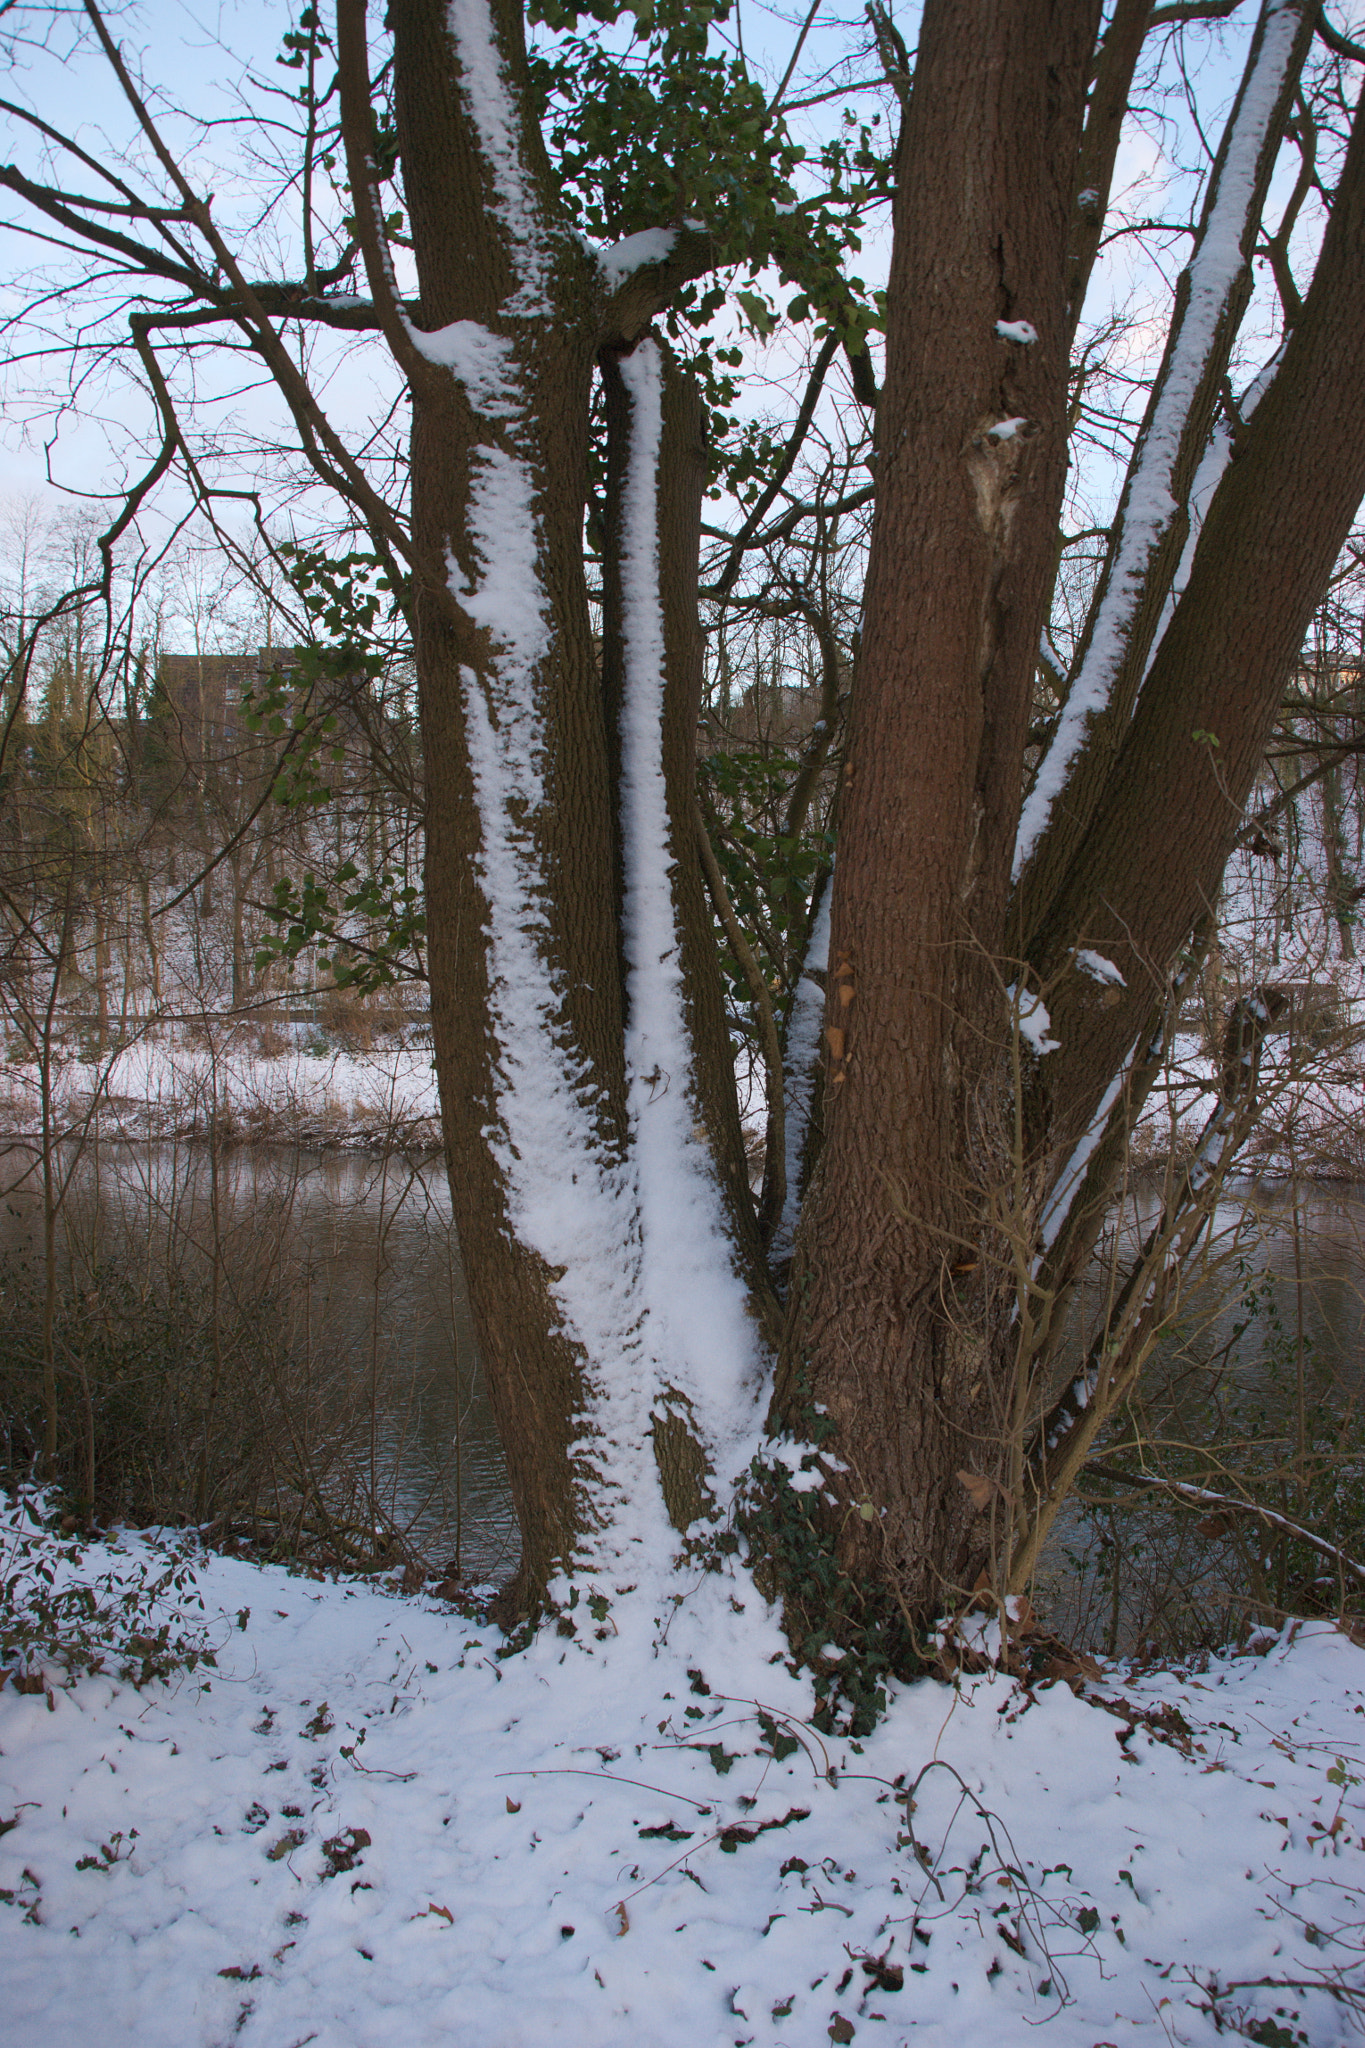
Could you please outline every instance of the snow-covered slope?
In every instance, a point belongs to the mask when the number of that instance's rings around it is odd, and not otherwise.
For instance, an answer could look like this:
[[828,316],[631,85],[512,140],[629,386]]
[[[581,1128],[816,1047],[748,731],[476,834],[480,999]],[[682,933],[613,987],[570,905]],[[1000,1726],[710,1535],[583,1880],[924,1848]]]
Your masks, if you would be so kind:
[[904,2044],[1208,2042],[1233,2036],[1317,2048],[1351,2037],[1351,2012],[1325,1987],[1338,1971],[1359,1986],[1365,1916],[1365,1655],[1328,1625],[1294,1626],[1250,1653],[1184,1673],[1105,1668],[1078,1698],[1061,1680],[1029,1690],[995,1672],[902,1688],[865,1744],[814,1733],[808,1684],[789,1675],[775,1622],[743,1581],[704,1574],[664,1626],[607,1585],[573,1638],[548,1630],[524,1653],[500,1659],[497,1632],[426,1601],[212,1557],[197,1562],[219,1667],[141,1691],[99,1675],[44,1694],[0,1693],[0,2042],[83,2040],[142,2048],[427,2048],[710,2048],[710,2044]]

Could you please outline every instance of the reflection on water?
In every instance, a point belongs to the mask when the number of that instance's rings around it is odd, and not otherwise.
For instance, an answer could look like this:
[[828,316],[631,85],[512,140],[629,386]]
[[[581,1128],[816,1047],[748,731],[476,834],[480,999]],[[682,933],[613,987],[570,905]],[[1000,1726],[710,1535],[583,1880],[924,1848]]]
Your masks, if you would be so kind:
[[[1123,1482],[1120,1473],[1165,1474],[1284,1515],[1354,1557],[1365,1555],[1365,1447],[1361,1427],[1365,1325],[1365,1186],[1245,1182],[1227,1189],[1208,1239],[1184,1276],[1169,1322],[1136,1387],[1097,1445],[1108,1477],[1091,1476],[1063,1507],[1042,1559],[1039,1591],[1053,1626],[1070,1641],[1115,1652],[1151,1638],[1167,1650],[1213,1643],[1256,1616],[1336,1610],[1342,1591],[1339,1572],[1250,1515],[1173,1508],[1168,1496]],[[1160,1193],[1145,1187],[1128,1204],[1069,1319],[1072,1340],[1060,1363],[1067,1378],[1102,1325],[1107,1296],[1161,1216]]]
[[[227,1284],[249,1285],[267,1263],[302,1340],[320,1356],[344,1359],[354,1376],[383,1389],[374,1448],[382,1505],[437,1565],[457,1558],[466,1576],[505,1578],[516,1561],[516,1538],[502,1459],[475,1352],[443,1164],[261,1147],[221,1149],[215,1162],[204,1144],[101,1145],[65,1162],[72,1176],[61,1236],[63,1263],[81,1259],[92,1241],[135,1261],[205,1262],[216,1234]],[[0,1154],[0,1254],[36,1260],[43,1238],[41,1188],[29,1157],[12,1148]]]
[[[152,1272],[206,1258],[217,1235],[227,1282],[280,1297],[295,1339],[321,1358],[342,1359],[357,1385],[383,1387],[373,1451],[382,1505],[436,1565],[456,1558],[469,1576],[505,1578],[515,1562],[516,1541],[502,1458],[477,1363],[443,1165],[266,1147],[235,1147],[213,1156],[204,1144],[93,1145],[61,1162],[72,1178],[64,1212],[63,1262],[79,1261],[92,1243]],[[1291,1438],[1307,1403],[1311,1428],[1349,1426],[1354,1444],[1365,1332],[1365,1187],[1264,1184],[1231,1190],[1217,1212],[1208,1287],[1193,1286],[1144,1377],[1141,1421],[1151,1436],[1216,1447],[1225,1416],[1240,1428],[1254,1410],[1267,1445]],[[0,1257],[35,1259],[41,1245],[41,1192],[30,1153],[0,1148]],[[1119,1266],[1159,1217],[1160,1195],[1143,1189],[1128,1207],[1118,1232]],[[1064,1559],[1085,1533],[1075,1504],[1058,1527],[1050,1552],[1054,1570],[1076,1581]],[[1099,1268],[1072,1325],[1092,1328],[1105,1291]]]
[[[1365,1334],[1365,1186],[1349,1184],[1246,1182],[1231,1186],[1215,1212],[1211,1231],[1192,1270],[1172,1333],[1156,1354],[1168,1364],[1184,1352],[1206,1361],[1218,1356],[1245,1382],[1255,1380],[1280,1358],[1287,1340],[1302,1347],[1333,1380],[1354,1388],[1360,1377],[1362,1338]],[[1118,1265],[1122,1267],[1160,1219],[1160,1192],[1144,1186],[1125,1206],[1118,1241]],[[1080,1321],[1091,1324],[1103,1300],[1106,1278],[1101,1268],[1082,1298]]]

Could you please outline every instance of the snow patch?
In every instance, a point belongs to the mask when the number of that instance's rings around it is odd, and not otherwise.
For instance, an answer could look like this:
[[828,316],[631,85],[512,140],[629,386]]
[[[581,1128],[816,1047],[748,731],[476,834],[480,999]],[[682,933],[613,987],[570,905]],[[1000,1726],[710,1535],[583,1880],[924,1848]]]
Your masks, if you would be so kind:
[[[1180,2040],[1216,2042],[1206,1986],[1270,1979],[1237,1995],[1266,2038],[1277,2004],[1314,2044],[1349,2037],[1331,1972],[1355,1967],[1365,1906],[1359,1788],[1365,1657],[1328,1622],[1296,1623],[1255,1637],[1255,1654],[1210,1657],[1186,1672],[1099,1660],[1099,1706],[1062,1683],[1030,1690],[993,1669],[888,1688],[887,1717],[860,1742],[813,1728],[814,1698],[772,1616],[740,1572],[699,1573],[660,1642],[636,1627],[614,1577],[577,1605],[570,1639],[549,1628],[515,1657],[497,1630],[431,1599],[204,1554],[192,1561],[219,1667],[134,1691],[104,1674],[31,1696],[0,1688],[0,1957],[7,2040],[137,2041],[141,2048],[276,2048],[313,2037],[328,2048],[553,2042],[559,2048],[679,2048],[751,2038],[757,2048],[822,2048],[831,2032],[862,2042],[882,2012],[888,2044],[1162,2039],[1154,2010]],[[166,1570],[165,1548],[129,1536],[78,1560],[84,1577]],[[903,1988],[881,1992],[857,1962],[882,1957]],[[908,1843],[904,1773],[918,1774]]]
[[1060,1041],[1050,1037],[1051,1022],[1049,1013],[1041,998],[1026,988],[1011,985],[1006,992],[1016,1019],[1020,1036],[1039,1058],[1060,1049]]
[[476,321],[460,320],[434,331],[421,331],[405,319],[404,324],[414,346],[428,361],[451,370],[465,387],[472,408],[487,418],[511,419],[520,412],[513,344]]
[[1023,346],[1031,345],[1038,340],[1036,328],[1026,320],[1010,321],[1000,320],[995,323],[995,334],[1002,339]]
[[608,286],[613,289],[645,265],[664,262],[672,252],[677,239],[677,229],[657,227],[640,231],[596,252],[599,267]]

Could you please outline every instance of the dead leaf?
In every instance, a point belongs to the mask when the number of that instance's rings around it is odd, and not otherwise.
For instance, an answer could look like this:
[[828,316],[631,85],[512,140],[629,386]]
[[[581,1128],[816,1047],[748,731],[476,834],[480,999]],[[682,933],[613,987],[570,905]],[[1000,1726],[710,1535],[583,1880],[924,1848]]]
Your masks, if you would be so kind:
[[361,1852],[371,1845],[372,1838],[367,1830],[362,1827],[347,1829],[322,1843],[323,1852],[331,1867],[325,1875],[332,1876],[353,1870],[361,1858]]
[[618,1920],[618,1937],[624,1936],[630,1929],[630,1922],[625,1902],[618,1902],[615,1910]]
[[521,1803],[515,1801],[508,1795],[505,1802],[507,1813],[514,1814],[521,1811]]
[[831,1056],[835,1061],[840,1061],[844,1058],[845,1052],[846,1034],[841,1026],[831,1026],[826,1028],[825,1036]]
[[983,1512],[990,1506],[995,1489],[993,1482],[985,1476],[960,1468],[955,1475],[958,1480],[979,1512]]
[[437,1916],[442,1918],[449,1924],[453,1926],[454,1922],[452,1913],[448,1907],[430,1901],[428,1907],[423,1911],[409,1916],[410,1921],[416,1921],[423,1918]]
[[1104,1676],[1094,1659],[1082,1652],[1070,1652],[1063,1655],[1052,1655],[1043,1665],[1040,1675],[1043,1679],[1064,1681],[1075,1692],[1086,1681],[1096,1682]]

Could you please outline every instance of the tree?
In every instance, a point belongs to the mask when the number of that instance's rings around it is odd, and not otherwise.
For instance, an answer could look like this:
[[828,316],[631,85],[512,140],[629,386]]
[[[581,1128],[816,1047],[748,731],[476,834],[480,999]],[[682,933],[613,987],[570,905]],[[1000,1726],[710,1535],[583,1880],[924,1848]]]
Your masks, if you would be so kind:
[[[428,971],[456,1223],[525,1543],[513,1604],[532,1610],[572,1567],[612,1587],[660,1582],[685,1535],[728,1508],[733,1477],[759,1455],[750,1524],[795,1615],[820,1636],[915,1623],[973,1587],[1018,1583],[1105,1407],[1140,1364],[1169,1273],[1199,1233],[1213,1173],[1250,1113],[1255,1018],[1208,1135],[1083,1372],[1058,1391],[1050,1349],[1207,920],[1285,682],[1365,489],[1365,139],[1357,116],[1330,189],[1313,156],[1348,112],[1342,70],[1364,54],[1329,27],[1330,84],[1309,90],[1317,7],[1264,0],[1213,164],[1077,659],[1064,677],[1037,659],[1055,584],[1072,406],[1071,347],[1105,222],[1122,121],[1150,37],[1234,11],[1225,6],[927,0],[913,65],[888,15],[871,8],[874,42],[904,113],[890,159],[866,142],[829,162],[846,207],[796,204],[790,137],[741,61],[711,54],[706,4],[637,11],[648,58],[631,68],[567,6],[530,58],[516,0],[393,0],[390,40],[372,43],[363,0],[338,0],[334,44],[311,9],[286,41],[302,84],[302,273],[264,278],[175,153],[94,0],[87,21],[141,127],[146,170],[124,176],[83,157],[112,200],[7,167],[0,181],[70,246],[101,251],[126,284],[131,344],[159,413],[161,446],[110,532],[111,547],[174,465],[214,499],[168,364],[224,332],[274,380],[308,463],[367,528],[409,613],[426,759]],[[820,1050],[814,1145],[786,1147],[788,1171],[810,1175],[784,1310],[748,1186],[706,887],[716,879],[696,810],[692,748],[702,671],[696,581],[708,403],[722,390],[715,351],[694,344],[713,274],[741,262],[775,265],[814,314],[876,415],[875,497],[831,897],[812,901],[810,970],[788,1021],[788,1101],[810,1099],[802,1057]],[[330,419],[287,336],[325,328],[382,334],[411,404],[410,470],[388,478]],[[850,218],[883,180],[895,188],[881,393],[866,348],[879,309],[835,261]],[[1234,396],[1235,353],[1262,244],[1281,282],[1283,343],[1255,387]],[[1273,234],[1264,217],[1272,173],[1290,131],[1309,174]],[[1330,210],[1306,291],[1296,223],[1310,187]],[[348,184],[323,255],[312,208],[343,148]],[[601,652],[584,572],[584,522],[593,509],[603,557]],[[607,417],[601,477],[590,427],[597,376]],[[822,1037],[811,1028],[827,932]],[[70,161],[77,143],[22,117]],[[583,242],[581,220],[616,237],[604,251]],[[654,327],[671,319],[689,368]]]

